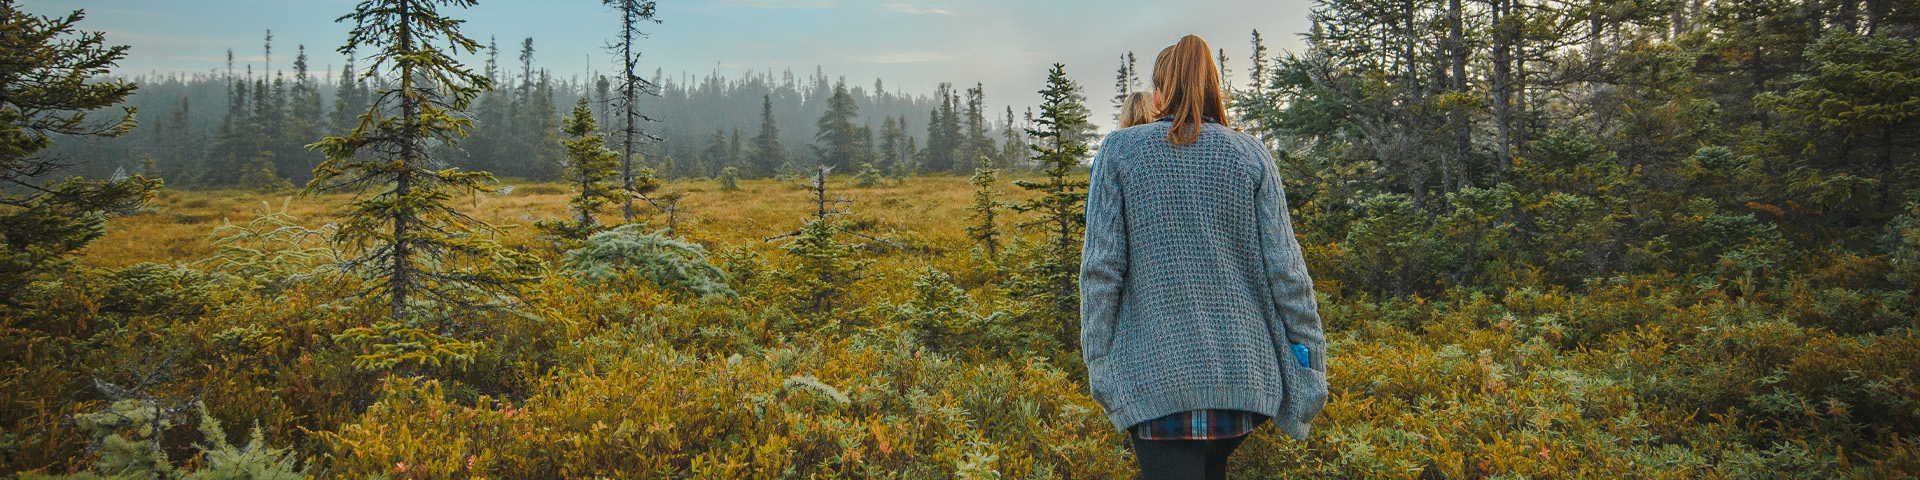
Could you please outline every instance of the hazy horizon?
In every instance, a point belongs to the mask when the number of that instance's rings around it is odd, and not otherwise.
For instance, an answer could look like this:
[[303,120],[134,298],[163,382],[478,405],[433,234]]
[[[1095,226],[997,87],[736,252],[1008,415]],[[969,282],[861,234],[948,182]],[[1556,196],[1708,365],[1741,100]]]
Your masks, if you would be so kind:
[[[791,70],[804,77],[819,69],[852,85],[870,86],[879,78],[889,90],[929,96],[938,83],[984,84],[988,103],[1021,109],[1039,102],[1037,93],[1052,62],[1065,63],[1069,76],[1084,85],[1095,124],[1106,130],[1119,56],[1134,51],[1144,72],[1159,49],[1188,33],[1201,35],[1216,49],[1226,49],[1231,82],[1245,85],[1252,30],[1259,29],[1272,51],[1297,50],[1311,0],[1215,0],[1177,9],[1151,8],[1149,2],[1058,1],[1035,4],[1006,0],[961,3],[817,0],[725,0],[689,3],[661,1],[649,37],[640,42],[642,71],[698,78],[714,73],[737,79],[743,72]],[[80,29],[105,32],[108,42],[132,46],[113,73],[122,76],[206,73],[225,70],[231,48],[236,71],[250,66],[260,72],[289,71],[299,45],[305,45],[316,76],[339,72],[345,57],[336,52],[351,25],[333,21],[357,3],[349,0],[185,0],[169,2],[50,0],[21,0],[18,5],[29,13],[52,16],[83,8],[88,14]],[[482,42],[498,39],[503,68],[516,65],[521,39],[534,38],[535,66],[562,78],[603,74],[617,68],[603,46],[616,35],[618,18],[598,0],[568,2],[484,1],[469,9],[447,8],[445,14],[466,20],[461,32]],[[456,56],[477,71],[485,61],[485,51]],[[262,47],[267,29],[274,34],[271,64],[264,62]]]

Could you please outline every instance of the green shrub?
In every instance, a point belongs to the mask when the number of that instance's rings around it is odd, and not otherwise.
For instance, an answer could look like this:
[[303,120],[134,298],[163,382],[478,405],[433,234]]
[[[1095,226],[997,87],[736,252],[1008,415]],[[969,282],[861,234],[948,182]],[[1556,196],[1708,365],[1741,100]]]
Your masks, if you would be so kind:
[[883,178],[881,172],[870,163],[863,165],[862,169],[855,175],[852,186],[855,188],[869,188],[881,186],[883,182]]
[[[243,478],[269,480],[307,479],[307,474],[299,465],[299,460],[290,450],[266,447],[258,424],[249,431],[249,442],[239,447],[229,444],[220,422],[208,414],[204,405],[197,400],[181,404],[172,404],[102,383],[100,388],[116,399],[101,411],[73,415],[73,424],[95,438],[89,448],[98,456],[89,470],[71,475],[55,477],[29,474],[22,478],[101,479],[162,479],[207,480]],[[169,430],[193,423],[202,440],[190,446],[200,454],[192,463],[198,469],[188,470],[175,465],[167,452],[185,445],[164,445]]]
[[644,233],[645,225],[629,224],[589,237],[582,247],[568,252],[562,264],[585,282],[609,282],[627,280],[643,280],[663,289],[692,296],[737,298],[737,294],[725,284],[725,273],[708,263],[705,249],[697,245],[664,237],[661,232]]
[[741,190],[738,184],[740,179],[738,167],[725,167],[721,172],[719,177],[720,191],[737,191]]

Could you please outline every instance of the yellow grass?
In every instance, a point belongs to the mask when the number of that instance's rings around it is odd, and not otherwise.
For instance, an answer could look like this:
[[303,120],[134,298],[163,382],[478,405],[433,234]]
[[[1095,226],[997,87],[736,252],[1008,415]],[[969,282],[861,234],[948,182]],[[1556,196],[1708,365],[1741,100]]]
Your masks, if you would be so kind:
[[[326,225],[354,195],[347,194],[299,195],[297,190],[266,192],[238,190],[163,191],[150,205],[150,211],[108,221],[106,236],[81,253],[82,263],[92,267],[115,268],[144,262],[188,263],[214,254],[215,229],[227,222],[242,223],[264,212],[285,210],[306,227]],[[815,211],[811,193],[799,181],[741,180],[739,191],[721,191],[717,181],[670,181],[666,188],[685,191],[678,235],[711,248],[743,243],[759,250],[760,239],[793,231]],[[909,233],[935,245],[966,245],[964,229],[974,189],[963,176],[913,177],[873,188],[849,188],[851,177],[830,178],[830,196],[855,201],[847,207],[856,215],[878,220],[870,234],[886,238]],[[570,192],[565,185],[549,183],[508,183],[516,187],[510,195],[483,194],[458,200],[456,207],[480,220],[505,228],[505,242],[513,244],[530,242],[533,221],[565,217]],[[639,203],[635,209],[645,214],[650,224],[664,229],[667,217]],[[1009,201],[1034,197],[1003,179],[1001,187]],[[603,221],[620,222],[617,209]]]

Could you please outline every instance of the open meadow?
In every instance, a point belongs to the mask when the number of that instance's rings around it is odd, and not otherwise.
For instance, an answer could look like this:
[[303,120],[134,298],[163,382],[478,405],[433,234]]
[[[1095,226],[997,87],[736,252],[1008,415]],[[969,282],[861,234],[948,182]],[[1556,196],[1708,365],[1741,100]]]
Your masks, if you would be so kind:
[[[840,235],[842,243],[872,245],[846,260],[866,263],[839,307],[812,313],[788,291],[801,280],[781,276],[803,263],[766,237],[794,231],[814,207],[801,183],[763,180],[725,192],[709,181],[671,184],[688,192],[677,233],[704,248],[738,298],[700,297],[632,275],[591,283],[561,264],[559,250],[531,233],[530,221],[563,214],[566,187],[520,183],[511,192],[462,199],[480,219],[508,227],[503,243],[540,255],[548,269],[515,314],[454,315],[455,353],[406,354],[442,347],[352,333],[381,316],[340,300],[337,282],[308,276],[324,263],[273,253],[326,247],[316,239],[265,236],[226,245],[254,249],[248,269],[225,264],[218,243],[265,213],[284,213],[285,226],[321,229],[343,196],[288,197],[291,192],[165,191],[144,211],[109,221],[109,233],[84,253],[84,268],[46,288],[60,314],[9,316],[5,348],[3,469],[37,475],[129,465],[114,443],[88,451],[113,407],[93,386],[96,380],[142,390],[145,408],[176,408],[197,401],[236,446],[256,427],[261,446],[282,449],[226,466],[297,458],[309,474],[356,478],[647,478],[1125,478],[1132,467],[1125,447],[1087,394],[1077,353],[1056,341],[1053,320],[1022,313],[1037,308],[1007,287],[1018,276],[1017,253],[989,261],[965,235],[969,186],[959,177],[912,177],[890,186],[830,190],[855,202],[841,224],[905,248]],[[1888,478],[1916,472],[1914,357],[1920,346],[1910,334],[1848,336],[1805,324],[1820,313],[1800,295],[1742,295],[1734,284],[1626,274],[1569,288],[1450,289],[1439,295],[1388,299],[1341,292],[1334,268],[1315,262],[1329,339],[1332,397],[1309,442],[1294,442],[1263,426],[1236,457],[1236,478],[1596,477],[1687,478]],[[181,467],[213,470],[203,425],[170,421],[148,442]],[[1041,235],[1030,231],[1008,248],[1017,251]]]

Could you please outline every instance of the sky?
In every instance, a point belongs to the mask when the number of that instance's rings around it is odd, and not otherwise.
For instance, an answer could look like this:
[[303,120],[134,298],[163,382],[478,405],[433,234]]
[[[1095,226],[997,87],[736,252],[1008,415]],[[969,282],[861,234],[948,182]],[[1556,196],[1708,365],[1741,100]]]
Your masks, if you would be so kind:
[[[1251,31],[1259,29],[1272,51],[1300,51],[1311,0],[1210,0],[1188,1],[1088,0],[658,0],[657,23],[639,45],[643,70],[663,69],[669,76],[720,74],[736,78],[746,71],[792,70],[799,76],[811,75],[817,67],[854,85],[871,86],[878,77],[889,90],[928,96],[940,81],[968,86],[982,82],[990,105],[1013,105],[1017,111],[1040,102],[1038,94],[1051,63],[1064,63],[1069,76],[1084,86],[1096,125],[1109,118],[1119,56],[1134,51],[1144,78],[1159,50],[1192,33],[1227,51],[1230,82],[1246,85]],[[228,49],[234,50],[237,68],[289,70],[298,45],[306,45],[312,67],[337,72],[345,58],[336,51],[352,26],[333,19],[351,11],[358,0],[19,0],[16,5],[31,14],[57,15],[81,8],[88,13],[80,28],[106,32],[108,42],[132,46],[114,74],[125,75],[208,72],[224,68]],[[614,58],[603,48],[618,32],[618,17],[598,0],[481,0],[475,7],[443,11],[466,21],[461,32],[484,43],[497,37],[503,64],[512,64],[521,38],[534,38],[536,68],[546,68],[561,77],[614,71]],[[273,33],[273,57],[263,59],[262,46],[267,29]],[[477,52],[457,57],[478,70],[485,57]]]

